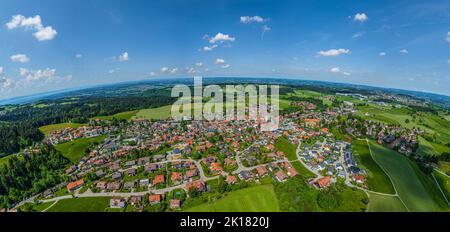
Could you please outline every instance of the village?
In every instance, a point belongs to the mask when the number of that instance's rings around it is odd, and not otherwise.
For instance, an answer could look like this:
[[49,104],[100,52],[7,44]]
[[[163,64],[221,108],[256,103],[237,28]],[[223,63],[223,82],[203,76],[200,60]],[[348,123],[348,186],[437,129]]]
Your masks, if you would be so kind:
[[[53,145],[84,138],[105,137],[100,143],[86,153],[77,164],[71,165],[65,172],[67,179],[63,189],[71,195],[58,196],[54,193],[63,190],[55,188],[44,191],[41,202],[53,201],[73,197],[83,197],[106,196],[111,197],[110,208],[124,208],[128,204],[132,205],[136,211],[142,211],[145,205],[156,205],[166,201],[171,210],[180,210],[185,199],[211,190],[210,181],[221,178],[230,186],[246,183],[259,184],[263,179],[278,182],[282,182],[301,174],[292,166],[292,161],[298,161],[310,172],[315,174],[315,178],[308,178],[309,185],[321,190],[338,181],[342,181],[349,186],[366,189],[367,172],[359,166],[353,155],[350,143],[337,138],[330,130],[338,121],[338,117],[356,112],[352,104],[345,104],[340,108],[318,110],[314,103],[301,101],[292,103],[298,110],[280,117],[280,124],[278,130],[259,132],[259,121],[249,119],[234,121],[177,121],[169,119],[156,121],[138,120],[113,122],[96,118],[89,125],[76,128],[67,128],[55,131],[48,135],[44,141]],[[417,131],[399,131],[394,128],[365,121],[363,130],[352,129],[358,122],[353,118],[341,125],[350,134],[357,136],[364,134],[377,137],[379,143],[400,141],[398,147],[408,153],[415,140]],[[286,150],[281,149],[275,145],[279,139],[283,139],[296,148],[291,154],[286,154]],[[402,136],[389,141],[385,140],[400,132]]]

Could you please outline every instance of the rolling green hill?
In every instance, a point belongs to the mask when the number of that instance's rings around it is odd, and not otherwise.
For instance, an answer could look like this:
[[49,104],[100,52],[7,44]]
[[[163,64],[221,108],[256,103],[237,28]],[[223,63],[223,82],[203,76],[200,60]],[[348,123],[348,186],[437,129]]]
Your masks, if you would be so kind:
[[373,159],[370,153],[368,145],[366,140],[356,140],[352,142],[352,147],[357,158],[360,164],[368,171],[368,175],[367,180],[369,190],[375,191],[377,192],[391,194],[395,194],[394,188],[389,178],[386,174]]
[[396,152],[378,144],[371,140],[369,143],[374,160],[383,167],[383,168],[391,178],[399,196],[410,211],[445,211],[449,210],[442,195],[434,182],[430,177],[425,175],[417,166],[417,165],[406,157]]

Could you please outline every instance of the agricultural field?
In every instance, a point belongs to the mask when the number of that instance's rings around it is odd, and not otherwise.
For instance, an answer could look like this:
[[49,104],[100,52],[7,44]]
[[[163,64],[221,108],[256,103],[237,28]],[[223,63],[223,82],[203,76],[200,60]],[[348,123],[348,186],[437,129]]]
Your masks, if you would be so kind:
[[110,197],[86,197],[84,198],[76,198],[64,199],[60,200],[54,205],[45,212],[105,212],[109,206]]
[[263,185],[235,191],[228,193],[222,198],[214,202],[210,203],[206,203],[201,205],[186,209],[185,212],[278,212],[279,210],[278,202],[273,189],[273,185]]
[[438,183],[440,188],[443,192],[445,195],[447,200],[450,199],[450,178],[447,176],[439,172],[435,171],[434,170],[433,174],[435,178]]
[[76,163],[85,155],[86,149],[90,148],[91,147],[96,143],[98,143],[105,139],[106,136],[97,136],[99,137],[87,138],[82,138],[74,140],[69,142],[58,144],[54,147],[61,152],[63,156],[69,159],[72,163]]
[[147,109],[139,110],[133,118],[138,119],[149,119],[147,120],[154,119],[165,119],[169,118],[171,114],[171,110],[172,106],[171,105],[167,105],[162,107],[156,108]]
[[50,133],[58,130],[62,130],[68,128],[73,128],[75,129],[79,127],[84,126],[84,124],[72,123],[62,123],[58,124],[53,124],[40,127],[39,130],[46,135],[50,134]]
[[428,141],[422,137],[419,137],[419,147],[417,151],[417,154],[423,156],[439,156],[443,153],[450,153],[450,147],[441,144],[433,143]]
[[395,196],[379,195],[381,194],[370,193],[370,201],[369,212],[407,212],[407,210],[401,201],[399,197]]
[[361,164],[368,173],[367,181],[369,190],[377,192],[391,194],[395,194],[395,191],[391,182],[389,178],[379,165],[374,161],[370,153],[366,140],[354,140],[352,143],[352,148],[354,149],[354,153],[359,162],[357,163]]
[[280,151],[284,152],[284,153],[286,157],[289,161],[296,160],[298,159],[296,154],[296,150],[297,146],[296,145],[291,143],[288,139],[284,137],[279,137],[281,138],[278,138],[275,144],[276,149]]
[[391,178],[399,196],[406,206],[411,211],[441,211],[448,210],[448,206],[446,204],[435,183],[418,168],[416,164],[411,161],[406,157],[398,153],[383,146],[377,144],[373,141],[370,141],[369,143],[373,158],[387,173]]
[[128,111],[119,113],[109,116],[101,116],[95,117],[95,119],[108,120],[113,120],[113,118],[118,119],[129,120],[133,118],[137,113],[138,111],[136,110],[134,111]]

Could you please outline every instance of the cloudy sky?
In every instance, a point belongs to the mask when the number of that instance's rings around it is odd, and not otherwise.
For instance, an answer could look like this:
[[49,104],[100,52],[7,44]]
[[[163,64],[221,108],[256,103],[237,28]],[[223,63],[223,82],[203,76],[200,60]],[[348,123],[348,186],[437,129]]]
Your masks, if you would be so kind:
[[343,1],[297,1],[231,0],[227,1],[205,0],[138,1],[98,0],[41,0],[37,1],[13,0],[0,2],[0,99],[68,88],[143,79],[188,77],[198,75],[211,77],[220,76],[244,76],[284,77],[371,85],[440,93],[450,95],[450,3],[446,0],[415,1],[411,0]]

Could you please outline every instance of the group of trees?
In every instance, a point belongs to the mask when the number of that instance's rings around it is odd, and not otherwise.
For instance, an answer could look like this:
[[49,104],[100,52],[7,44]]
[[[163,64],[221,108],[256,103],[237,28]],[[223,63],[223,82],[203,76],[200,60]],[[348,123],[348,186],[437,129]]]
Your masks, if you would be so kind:
[[32,145],[35,141],[39,141],[43,139],[44,135],[40,131],[40,130],[29,123],[14,124],[12,123],[0,123],[0,157],[1,157],[18,152],[21,148]]
[[[354,194],[344,183],[340,182],[331,185],[326,189],[320,191],[309,185],[304,177],[296,176],[297,177],[289,178],[285,183],[276,183],[274,189],[277,196],[281,211],[286,212],[303,212],[326,211],[364,211],[365,209],[364,205],[367,205],[369,200],[365,194],[353,195]],[[353,203],[349,203],[348,196],[350,193],[354,196]]]
[[25,154],[19,157],[15,156],[10,158],[7,164],[0,165],[0,208],[11,208],[16,203],[34,194],[41,192],[50,187],[53,187],[61,182],[61,170],[70,162],[59,153],[53,146],[43,145],[39,153],[37,154]]

